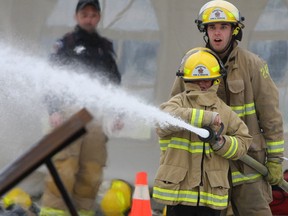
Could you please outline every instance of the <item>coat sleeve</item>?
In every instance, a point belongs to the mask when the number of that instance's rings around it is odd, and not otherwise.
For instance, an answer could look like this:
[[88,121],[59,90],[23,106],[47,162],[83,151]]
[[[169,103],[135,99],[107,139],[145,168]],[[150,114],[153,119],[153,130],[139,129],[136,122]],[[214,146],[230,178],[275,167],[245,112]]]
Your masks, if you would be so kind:
[[[51,65],[56,66],[62,66],[67,65],[71,63],[71,59],[72,53],[71,49],[69,46],[69,41],[71,41],[73,36],[72,33],[67,33],[67,34],[63,36],[63,38],[56,40],[56,41],[53,46],[53,51],[50,55],[48,60]],[[58,97],[58,95],[52,88],[44,97],[44,102],[47,106],[48,113],[51,114],[55,112],[59,112],[64,102],[62,98]]]
[[252,82],[253,94],[255,101],[256,112],[258,117],[258,121],[263,133],[266,143],[267,147],[267,151],[268,157],[283,157],[284,147],[283,122],[281,114],[279,108],[279,95],[278,90],[269,73],[269,69],[267,63],[261,59],[255,57],[251,63],[253,68],[251,72],[251,78]]
[[109,78],[112,83],[120,85],[121,83],[121,75],[118,68],[115,58],[116,57],[114,51],[113,45],[111,44],[110,52],[108,52],[108,54],[106,58],[106,63],[108,70],[110,74]]
[[72,63],[72,61],[74,54],[73,48],[74,46],[74,36],[72,32],[69,32],[55,42],[52,48],[53,50],[49,57],[49,61],[52,65],[61,66],[68,65]]
[[226,124],[226,132],[224,136],[225,140],[225,143],[222,148],[218,151],[216,153],[227,159],[237,160],[247,153],[247,152],[249,148],[252,143],[252,136],[248,133],[248,128],[244,122],[238,117],[236,113],[231,110],[227,110],[226,115],[229,113],[229,117],[228,122],[224,123]]
[[[217,113],[211,111],[207,111],[202,109],[195,108],[185,107],[183,103],[183,94],[178,94],[172,98],[167,102],[164,103],[160,105],[160,110],[170,114],[172,116],[180,119],[187,123],[196,127],[199,127],[211,125],[213,119]],[[165,126],[163,126],[159,125],[159,126],[156,130],[157,134],[161,137],[169,135],[175,132],[177,132],[183,130],[183,128],[171,125]]]

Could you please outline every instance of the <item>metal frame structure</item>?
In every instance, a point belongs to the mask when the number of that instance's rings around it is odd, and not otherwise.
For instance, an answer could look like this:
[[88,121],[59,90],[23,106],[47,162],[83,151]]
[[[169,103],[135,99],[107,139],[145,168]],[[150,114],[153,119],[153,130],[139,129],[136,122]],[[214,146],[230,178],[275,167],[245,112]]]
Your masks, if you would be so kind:
[[18,183],[43,164],[45,164],[50,172],[56,185],[60,192],[72,216],[78,216],[77,211],[69,195],[66,190],[56,169],[52,161],[52,157],[58,152],[86,133],[85,125],[93,118],[91,114],[84,108],[75,114],[62,125],[55,129],[50,133],[44,137],[30,149],[5,168],[0,174],[0,196],[7,192],[14,187]]

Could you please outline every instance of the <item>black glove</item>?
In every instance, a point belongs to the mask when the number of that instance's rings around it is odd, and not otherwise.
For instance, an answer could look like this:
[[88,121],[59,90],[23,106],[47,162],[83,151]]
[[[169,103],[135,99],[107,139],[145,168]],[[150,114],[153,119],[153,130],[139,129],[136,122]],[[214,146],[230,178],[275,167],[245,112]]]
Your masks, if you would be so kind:
[[221,134],[224,128],[224,124],[222,122],[220,125],[220,130],[219,128],[218,132],[213,131],[209,126],[204,126],[203,129],[205,129],[209,131],[209,136],[206,138],[204,138],[200,136],[198,136],[201,141],[208,142],[213,150],[213,151],[217,151],[221,149],[225,143],[225,139],[224,138]]
[[221,149],[225,143],[225,140],[223,136],[221,135],[217,135],[215,139],[209,142],[210,145],[213,150],[213,151],[217,151]]

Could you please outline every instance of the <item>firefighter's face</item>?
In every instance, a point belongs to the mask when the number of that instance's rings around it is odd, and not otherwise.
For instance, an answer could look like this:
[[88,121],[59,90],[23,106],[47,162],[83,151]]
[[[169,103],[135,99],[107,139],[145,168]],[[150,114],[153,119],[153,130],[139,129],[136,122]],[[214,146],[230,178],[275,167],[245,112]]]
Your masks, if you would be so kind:
[[87,6],[80,10],[76,13],[75,18],[77,22],[80,27],[88,32],[94,32],[100,20],[100,12],[96,10],[96,8],[95,7],[91,5],[87,5]]
[[212,80],[198,80],[200,81],[195,81],[196,84],[200,87],[201,91],[207,91],[212,85]]
[[226,48],[230,42],[232,37],[232,28],[231,24],[222,22],[224,23],[214,23],[208,24],[207,28],[207,32],[209,39],[210,46],[217,52],[221,52],[226,49]]

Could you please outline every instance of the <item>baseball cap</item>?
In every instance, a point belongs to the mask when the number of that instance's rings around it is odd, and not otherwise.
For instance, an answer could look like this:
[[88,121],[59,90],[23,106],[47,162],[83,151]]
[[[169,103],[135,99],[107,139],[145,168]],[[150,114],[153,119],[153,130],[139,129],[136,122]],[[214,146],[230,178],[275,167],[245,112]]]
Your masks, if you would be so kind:
[[76,7],[76,12],[77,12],[85,7],[85,6],[90,5],[94,6],[98,11],[101,11],[100,5],[98,0],[79,0]]

